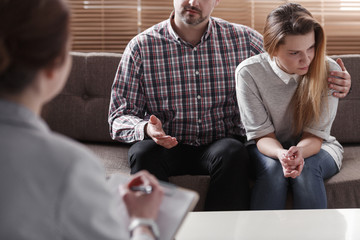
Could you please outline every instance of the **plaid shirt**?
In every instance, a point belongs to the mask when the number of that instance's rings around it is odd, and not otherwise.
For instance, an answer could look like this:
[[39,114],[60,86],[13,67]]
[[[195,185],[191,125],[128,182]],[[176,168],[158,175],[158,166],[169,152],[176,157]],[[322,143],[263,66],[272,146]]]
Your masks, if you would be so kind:
[[113,84],[109,112],[110,133],[113,139],[124,142],[132,142],[144,139],[144,127],[152,113],[161,120],[165,133],[176,138],[181,143],[197,146],[207,144],[225,137],[244,136],[244,131],[241,124],[235,89],[235,69],[241,61],[264,51],[262,37],[258,32],[246,26],[235,24],[216,18],[211,17],[207,30],[202,37],[201,42],[195,47],[184,41],[174,32],[168,19],[150,28],[137,36],[130,41],[122,56]]

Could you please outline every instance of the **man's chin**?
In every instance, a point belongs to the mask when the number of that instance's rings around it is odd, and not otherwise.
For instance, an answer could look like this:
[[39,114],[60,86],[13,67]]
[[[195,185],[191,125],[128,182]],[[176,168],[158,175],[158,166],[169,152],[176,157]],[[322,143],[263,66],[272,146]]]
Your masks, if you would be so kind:
[[205,19],[198,18],[188,17],[184,17],[183,20],[186,24],[195,26],[203,22],[204,20]]

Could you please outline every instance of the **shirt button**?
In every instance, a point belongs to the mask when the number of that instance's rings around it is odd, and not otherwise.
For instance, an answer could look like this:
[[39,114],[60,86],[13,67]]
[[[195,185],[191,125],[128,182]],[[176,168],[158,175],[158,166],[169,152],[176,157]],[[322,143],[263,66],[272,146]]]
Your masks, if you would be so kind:
[[193,47],[195,48],[192,50],[197,51],[197,47]]
[[199,99],[200,101],[201,97],[200,94],[199,96],[198,94],[197,99]]
[[200,119],[199,118],[198,123],[201,123],[203,121]]
[[195,74],[198,75],[199,75],[199,71],[195,71]]

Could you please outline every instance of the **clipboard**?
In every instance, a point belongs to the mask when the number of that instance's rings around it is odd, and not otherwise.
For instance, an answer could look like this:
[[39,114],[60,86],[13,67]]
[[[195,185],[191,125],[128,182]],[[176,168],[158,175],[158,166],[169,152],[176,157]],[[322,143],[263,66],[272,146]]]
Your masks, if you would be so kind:
[[[164,190],[164,195],[163,200],[160,206],[158,217],[155,221],[158,225],[160,233],[160,240],[171,240],[175,239],[175,236],[188,213],[193,210],[199,199],[199,194],[195,191],[183,188],[170,183],[159,181]],[[130,239],[128,228],[130,221],[125,204],[121,199],[118,189],[119,184],[127,184],[131,176],[129,175],[119,173],[117,174],[113,174],[109,177],[108,182],[110,184],[111,190],[118,197],[119,205],[119,211],[122,221],[121,228],[123,235],[120,239]]]

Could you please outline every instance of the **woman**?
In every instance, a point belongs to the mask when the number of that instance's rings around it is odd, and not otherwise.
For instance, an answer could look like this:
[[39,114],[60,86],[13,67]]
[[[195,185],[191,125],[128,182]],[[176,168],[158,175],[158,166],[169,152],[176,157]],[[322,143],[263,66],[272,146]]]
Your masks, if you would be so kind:
[[341,70],[337,63],[325,56],[326,41],[324,31],[322,27],[305,8],[298,4],[288,3],[272,11],[267,18],[264,31],[264,45],[266,53],[248,59],[240,64],[236,70],[236,90],[242,121],[246,130],[247,138],[252,141],[248,148],[255,170],[256,177],[251,200],[251,209],[285,209],[288,188],[292,188],[293,198],[293,208],[300,209],[327,208],[327,203],[326,193],[323,180],[336,174],[341,166],[343,148],[330,133],[331,126],[337,111],[338,99],[332,96],[327,84],[327,78],[330,71]]
[[[40,117],[42,106],[56,95],[63,88],[69,73],[71,64],[70,49],[69,19],[70,14],[64,0],[1,0],[0,5],[0,175],[0,239],[122,239],[129,236],[129,231],[121,231],[121,220],[117,210],[116,198],[112,194],[105,181],[103,168],[93,154],[76,142],[52,132]],[[156,219],[163,192],[155,178],[146,172],[141,172],[135,176],[129,184],[121,187],[124,201],[131,218],[146,218],[150,221]],[[148,226],[139,224],[132,232],[134,239],[155,239],[153,232]],[[133,185],[150,184],[154,190],[151,194],[129,191]]]

